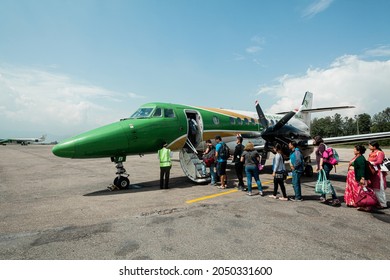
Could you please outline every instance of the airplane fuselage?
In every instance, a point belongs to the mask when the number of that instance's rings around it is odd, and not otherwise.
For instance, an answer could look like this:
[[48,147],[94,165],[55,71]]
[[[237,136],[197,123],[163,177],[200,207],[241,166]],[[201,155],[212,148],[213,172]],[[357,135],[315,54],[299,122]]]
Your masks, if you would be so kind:
[[[199,132],[193,142],[195,148],[200,147],[205,139],[213,139],[218,134],[224,139],[235,139],[236,135],[240,134],[247,138],[259,138],[263,129],[253,113],[220,109],[188,106],[184,105],[165,103],[149,103],[142,106],[134,116],[81,134],[64,140],[53,148],[53,153],[59,157],[77,158],[122,157],[141,154],[154,153],[161,148],[161,144],[166,141],[171,150],[179,150],[183,148],[190,135],[188,122],[191,118],[195,120],[198,126]],[[284,130],[290,129],[297,139],[309,139],[309,134],[304,131],[288,125]],[[271,120],[277,121],[278,116],[272,116]],[[305,125],[300,122],[301,127]]]
[[16,138],[0,139],[0,144],[4,145],[9,144],[19,144],[23,145],[34,144],[42,142],[45,140],[45,135],[41,136],[43,137],[37,138]]

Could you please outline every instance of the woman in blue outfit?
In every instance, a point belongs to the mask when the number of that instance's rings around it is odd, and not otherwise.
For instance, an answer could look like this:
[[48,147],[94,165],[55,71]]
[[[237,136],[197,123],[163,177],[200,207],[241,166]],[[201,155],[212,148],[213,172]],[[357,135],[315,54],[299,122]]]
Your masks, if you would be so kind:
[[247,186],[248,190],[247,194],[252,197],[252,177],[255,179],[259,193],[260,196],[263,196],[263,191],[261,182],[259,177],[259,173],[258,164],[260,161],[260,157],[258,153],[254,148],[254,144],[251,142],[247,142],[249,143],[245,146],[244,151],[241,157],[241,162],[244,162],[245,166],[245,170],[247,177]]
[[[272,174],[274,178],[274,189],[273,194],[269,196],[275,199],[279,199],[285,201],[289,200],[288,199],[284,183],[285,178],[286,170],[282,153],[282,149],[281,145],[277,143],[274,148],[275,156],[273,160],[273,174]],[[278,186],[280,186],[281,191],[283,196],[281,197],[277,197]]]

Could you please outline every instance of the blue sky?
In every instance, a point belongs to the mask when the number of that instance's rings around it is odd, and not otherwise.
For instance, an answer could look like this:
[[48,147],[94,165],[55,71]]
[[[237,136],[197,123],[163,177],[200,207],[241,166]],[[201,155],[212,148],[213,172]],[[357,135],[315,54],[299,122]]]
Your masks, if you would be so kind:
[[257,98],[266,113],[297,108],[306,90],[314,93],[314,106],[355,105],[357,109],[338,112],[344,116],[353,116],[362,113],[375,114],[390,106],[390,21],[389,17],[390,1],[384,0],[272,0],[113,0],[109,1],[77,0],[60,1],[52,0],[0,0],[0,138],[15,136],[39,136],[46,133],[54,141],[128,116],[144,103],[156,101],[254,111],[254,102]]

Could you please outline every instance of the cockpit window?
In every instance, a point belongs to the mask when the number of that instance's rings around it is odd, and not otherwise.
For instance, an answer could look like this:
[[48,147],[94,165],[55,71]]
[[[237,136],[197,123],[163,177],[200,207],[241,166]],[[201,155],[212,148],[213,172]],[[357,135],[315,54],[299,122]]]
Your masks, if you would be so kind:
[[140,108],[129,118],[146,118],[150,117],[151,114],[154,108]]
[[173,118],[175,117],[174,110],[172,109],[164,109],[164,116],[168,118]]
[[154,112],[153,117],[161,117],[162,115],[162,109],[160,108],[156,108],[156,110]]

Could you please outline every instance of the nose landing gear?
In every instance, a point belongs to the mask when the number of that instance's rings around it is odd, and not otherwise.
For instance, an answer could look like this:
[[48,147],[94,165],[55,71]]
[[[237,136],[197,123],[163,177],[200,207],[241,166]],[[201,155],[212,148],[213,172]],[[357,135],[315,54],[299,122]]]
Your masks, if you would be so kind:
[[116,173],[117,177],[116,177],[111,185],[107,187],[110,191],[112,191],[116,189],[127,189],[130,185],[129,175],[123,165],[123,163],[126,159],[126,157],[114,157],[116,158],[111,158],[112,162],[115,162],[115,166],[117,170]]
[[130,184],[130,180],[128,179],[129,175],[123,166],[122,162],[120,162],[116,164],[117,172],[116,171],[117,176],[114,180],[114,185],[122,189],[123,189],[127,188]]

